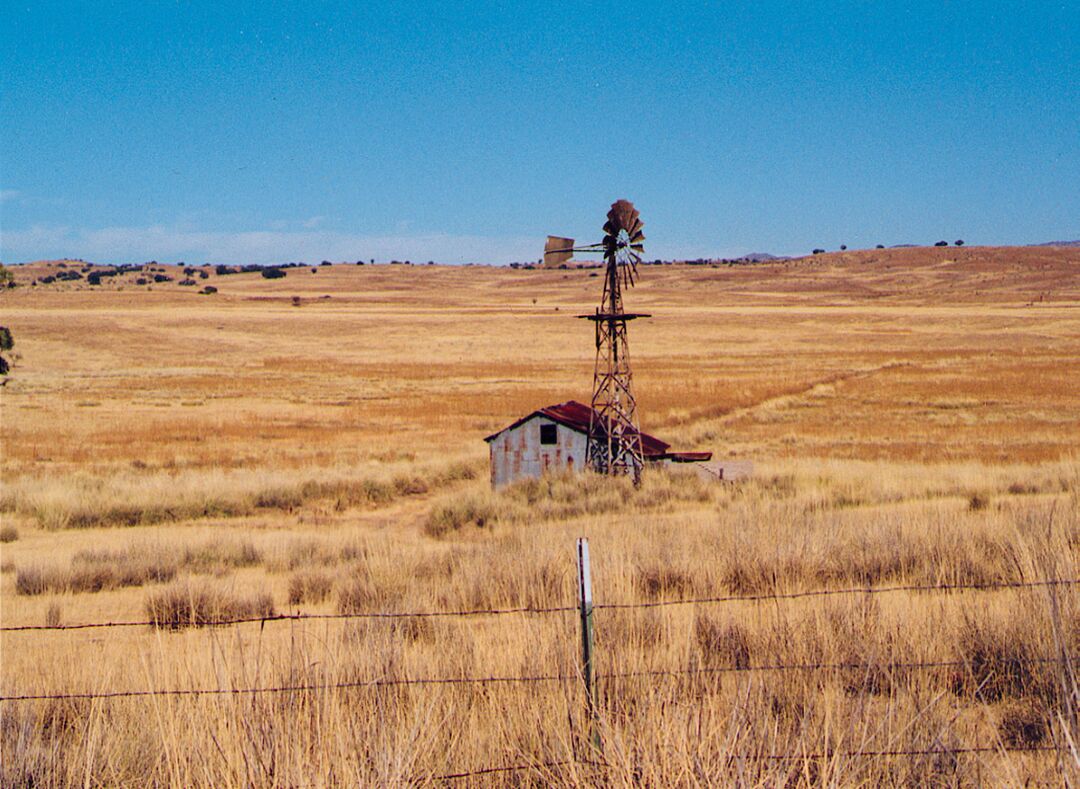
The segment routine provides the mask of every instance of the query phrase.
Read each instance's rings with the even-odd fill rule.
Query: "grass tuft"
[[[218,622],[235,619],[269,617],[276,615],[272,598],[267,592],[243,596],[232,591],[184,582],[151,594],[146,599],[145,610],[154,627],[172,630],[212,625]]]
[[[329,597],[333,587],[333,578],[326,573],[308,570],[304,570],[293,575],[289,582],[288,601],[290,605],[296,605],[304,603],[318,604],[324,601]]]
[[[47,610],[45,618],[45,625],[48,627],[59,627],[62,622],[62,609],[59,603],[55,602],[51,602]]]

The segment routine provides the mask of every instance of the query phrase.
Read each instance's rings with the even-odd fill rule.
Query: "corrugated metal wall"
[[[579,469],[584,465],[587,443],[587,435],[538,415],[514,428],[503,432],[489,443],[492,487],[498,487],[522,478],[531,477],[540,477],[545,471],[556,472],[566,469]],[[541,444],[541,425],[553,425],[556,429],[556,444]]]

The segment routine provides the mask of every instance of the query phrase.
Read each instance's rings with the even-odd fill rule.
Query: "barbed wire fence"
[[[905,585],[877,587],[866,586],[718,596],[618,603],[594,603],[593,610],[616,610],[747,602],[762,602],[836,596],[855,596],[900,593],[948,593],[966,591],[991,591],[1015,589],[1037,589],[1080,585],[1080,579],[1054,579],[1054,580]],[[207,627],[317,620],[452,618],[510,615],[541,615],[559,613],[580,612],[580,605],[573,606],[482,608],[465,610],[325,613],[287,613],[258,616],[202,620],[181,623],[181,627],[192,626]],[[112,628],[153,627],[172,629],[172,624],[164,619],[124,620],[67,624],[0,626],[0,632],[57,631]]]
[[[948,594],[961,592],[1054,590],[1080,585],[1080,578],[986,582],[855,586],[612,603],[592,603],[587,540],[578,540],[578,600],[576,605],[378,612],[294,613],[177,622],[153,619],[62,624],[0,626],[0,633],[52,632],[141,627],[169,629],[188,627],[219,627],[319,620],[382,620],[532,616],[574,613],[581,618],[582,658],[580,672],[539,675],[379,678],[341,682],[320,682],[244,687],[176,688],[57,693],[16,693],[0,695],[0,704],[51,701],[110,700],[155,697],[230,697],[332,691],[358,691],[402,687],[583,684],[590,727],[589,741],[581,751],[595,757],[483,767],[445,774],[417,776],[418,780],[451,782],[468,778],[579,765],[609,770],[613,766],[603,760],[596,698],[598,683],[625,680],[768,673],[848,671],[925,672],[971,668],[968,660],[783,663],[604,672],[594,671],[594,612],[659,608],[663,607],[753,603],[842,596],[870,596],[903,593]],[[1074,744],[1015,744],[999,742],[992,745],[944,746],[924,749],[836,750],[781,754],[765,753],[731,754],[728,758],[785,762],[841,758],[860,759],[909,758],[940,755],[952,756],[1017,752],[1066,752],[1080,763]],[[1028,663],[1060,666],[1074,676],[1076,656],[1064,654],[1053,658],[1025,658]]]

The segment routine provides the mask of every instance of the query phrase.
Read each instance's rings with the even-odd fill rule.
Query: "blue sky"
[[[256,263],[376,258],[500,263],[538,258],[547,232],[596,242],[609,203],[623,196],[636,202],[646,223],[648,257],[730,256],[752,251],[801,254],[813,248],[955,240],[996,245],[1080,238],[1080,11],[1077,2],[589,3],[57,3],[9,0],[0,7],[0,260],[11,262],[71,255],[103,262],[167,261]]]

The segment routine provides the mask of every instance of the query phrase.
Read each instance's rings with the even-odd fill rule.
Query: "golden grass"
[[[574,614],[284,621],[206,628],[221,619],[279,613],[348,614],[572,606],[575,596],[574,539],[590,538],[597,603],[656,603],[689,598],[908,585],[1023,583],[1080,574],[1080,340],[1075,252],[968,250],[853,257],[747,268],[649,268],[629,299],[657,318],[634,324],[631,339],[644,428],[678,445],[755,460],[756,476],[741,485],[706,485],[691,476],[652,474],[640,489],[587,476],[527,482],[495,493],[487,487],[485,435],[537,406],[589,395],[591,335],[572,315],[590,308],[597,295],[587,272],[335,267],[271,282],[248,274],[211,279],[221,292],[199,298],[176,287],[18,288],[1,296],[21,354],[2,396],[2,475],[0,545],[0,620],[7,626],[152,619],[163,627],[4,633],[0,643],[0,690],[5,695],[119,690],[320,686],[273,693],[0,703],[0,785],[234,786],[436,785],[435,776],[476,767],[528,764],[530,769],[475,778],[465,785],[904,786],[1059,785],[1080,780],[1080,764],[1070,753],[997,751],[950,755],[949,748],[1066,746],[1080,731],[1076,677],[1059,660],[1080,650],[1080,592],[1075,587],[882,593],[596,611],[603,768],[590,764]],[[431,677],[561,676],[570,680],[489,685],[386,685]],[[870,751],[928,751],[904,758],[869,758]],[[757,665],[834,667],[758,672]]]
[[[292,511],[312,501],[327,502],[338,508],[385,504],[397,498],[418,495],[477,475],[477,464],[455,463],[431,473],[414,468],[396,474],[383,466],[368,476],[358,476],[356,468],[312,468],[276,472],[264,469],[198,469],[168,472],[139,469],[104,475],[22,476],[8,481],[0,500],[0,510],[31,517],[45,529],[140,525],[208,517],[233,517],[269,509]]]

